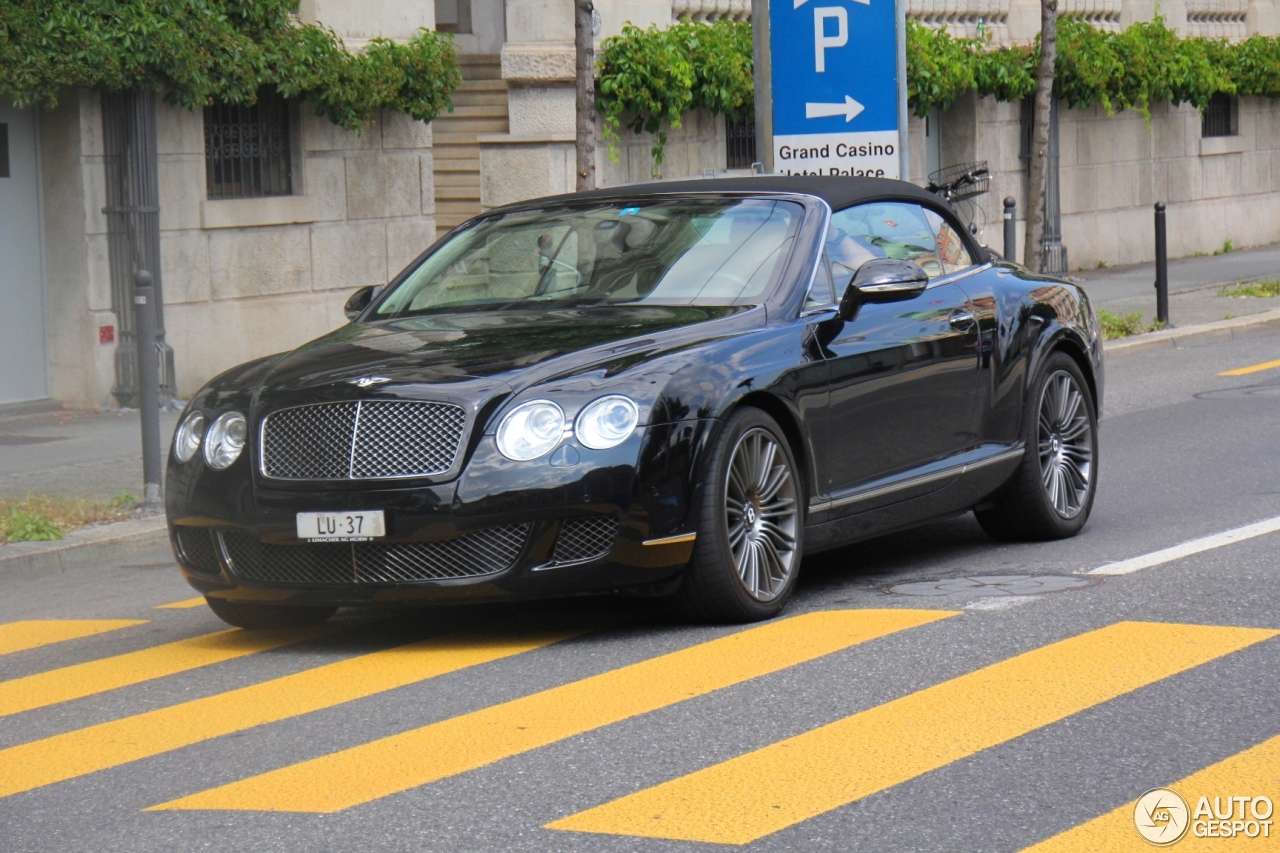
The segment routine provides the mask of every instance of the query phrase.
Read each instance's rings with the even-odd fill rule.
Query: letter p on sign
[[[819,73],[825,72],[825,51],[830,48],[836,48],[846,46],[848,37],[848,22],[846,10],[842,7],[815,7],[814,15],[815,70]],[[828,35],[826,31],[826,19],[834,19],[836,23],[835,34]]]

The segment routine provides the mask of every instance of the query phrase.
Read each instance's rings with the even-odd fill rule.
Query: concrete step
[[[456,110],[463,107],[492,106],[501,107],[505,113],[508,107],[508,96],[505,90],[479,91],[455,91],[451,97]],[[446,116],[450,113],[442,113]]]
[[[490,118],[464,117],[445,116],[436,126],[436,134],[467,134],[476,135],[508,132],[509,124],[507,117]]]
[[[488,104],[459,104],[455,103],[453,111],[440,114],[439,118],[447,120],[466,119],[496,119],[506,121],[508,117],[508,110],[505,98],[501,102]]]
[[[499,79],[464,80],[459,88],[456,92],[473,93],[479,93],[506,92],[508,89],[506,82],[499,78]]]
[[[501,80],[501,64],[500,57],[496,54],[458,54],[458,67],[464,80],[468,81],[479,80]]]
[[[479,156],[466,159],[458,158],[441,159],[438,148],[433,163],[433,170],[436,176],[462,174],[470,174],[479,175]]]
[[[443,129],[438,126],[433,134],[434,144],[437,148],[441,146],[465,146],[476,147],[478,134],[475,130],[467,131],[459,131],[451,128]],[[506,128],[490,131],[484,131],[484,133],[506,133]]]
[[[443,186],[437,183],[435,190],[435,198],[438,210],[441,203],[454,202],[470,204],[478,207],[480,199],[480,188],[478,184],[463,186]]]
[[[455,170],[447,171],[435,170],[435,185],[437,189],[436,198],[440,197],[439,190],[444,187],[466,187],[475,189],[477,199],[480,183],[478,170],[474,171],[467,171]]]

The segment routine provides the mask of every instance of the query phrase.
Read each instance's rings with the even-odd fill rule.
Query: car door
[[[843,293],[859,265],[877,256],[905,259],[921,264],[932,281],[921,295],[902,302],[862,305],[853,321],[829,320],[821,338],[829,367],[826,492],[836,504],[856,511],[910,497],[947,485],[945,476],[908,488],[894,488],[895,481],[918,481],[929,467],[972,446],[979,338],[967,295],[957,281],[955,264],[944,264],[938,253],[940,239],[919,205],[900,202],[875,202],[833,213],[826,248],[837,296]],[[859,492],[869,493],[865,500],[856,497]]]

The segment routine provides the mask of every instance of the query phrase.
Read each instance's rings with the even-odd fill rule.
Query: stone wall
[[[245,360],[295,347],[344,323],[343,306],[348,295],[361,285],[385,283],[435,240],[431,127],[397,113],[383,112],[362,134],[342,130],[300,103],[291,109],[293,195],[239,200],[209,200],[207,190],[202,114],[160,104],[157,118],[162,280],[167,341],[174,348],[178,395],[189,396],[213,375]],[[84,406],[113,405],[115,343],[99,343],[99,326],[119,326],[112,307],[108,254],[101,109],[97,92],[67,91],[58,106],[39,115],[47,263],[50,387],[55,399]],[[303,0],[300,14],[334,28],[352,50],[378,35],[403,40],[435,22],[433,0]]]
[[[1153,203],[1167,202],[1170,256],[1213,252],[1229,240],[1237,247],[1280,242],[1280,106],[1264,99],[1244,98],[1239,103],[1239,132],[1237,136],[1201,138],[1201,114],[1192,106],[1153,105],[1149,124],[1136,110],[1109,116],[1104,109],[1072,110],[1060,105],[1060,182],[1063,237],[1072,269],[1149,261],[1154,257]],[[943,164],[987,160],[992,173],[990,192],[975,201],[977,223],[985,223],[985,240],[994,247],[1002,248],[1002,199],[1011,195],[1018,201],[1020,258],[1025,245],[1026,161],[1019,156],[1020,131],[1019,106],[969,95],[941,116]],[[923,184],[923,122],[912,119],[912,174]],[[974,209],[962,202],[962,213]]]

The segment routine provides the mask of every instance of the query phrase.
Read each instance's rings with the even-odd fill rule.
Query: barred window
[[[291,129],[288,103],[272,86],[259,89],[257,101],[251,106],[218,104],[204,108],[205,149],[208,199],[254,198],[292,194]]]
[[[748,169],[757,160],[756,153],[756,127],[754,121],[745,119],[735,122],[730,120],[726,116],[726,160],[728,169]]]
[[[1226,94],[1219,92],[1212,96],[1202,115],[1202,137],[1211,137],[1234,136],[1238,134],[1238,100]]]

